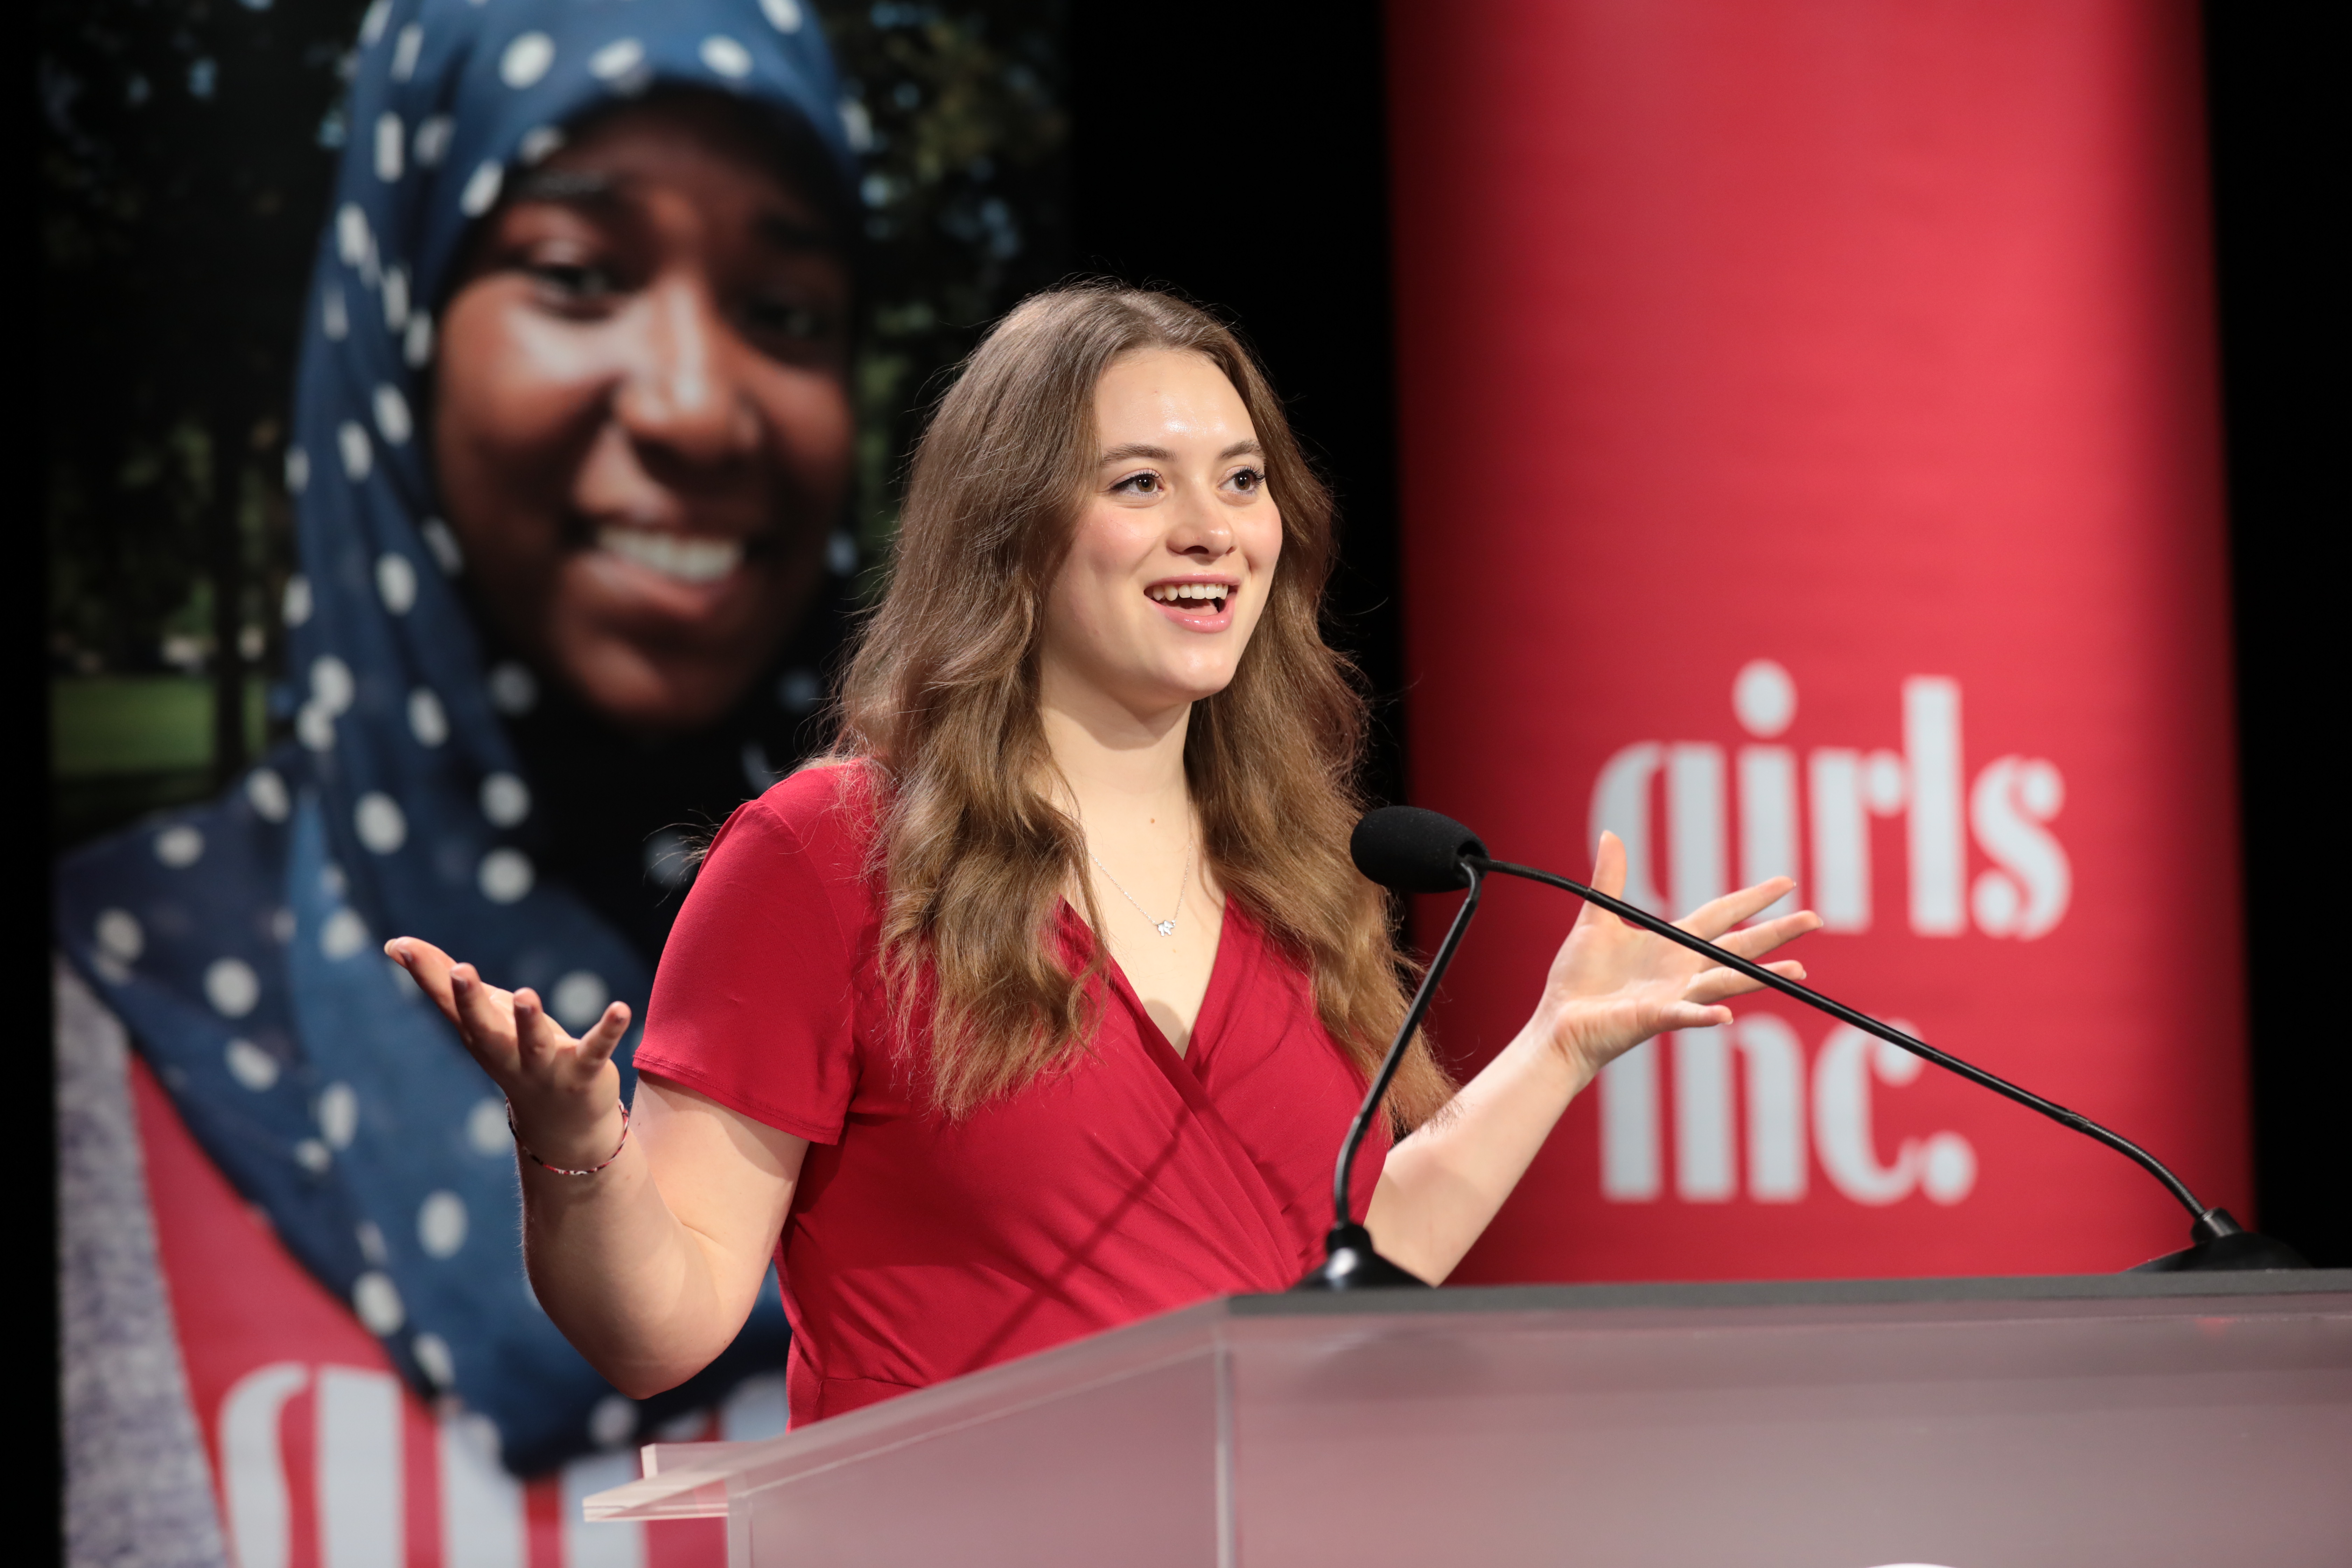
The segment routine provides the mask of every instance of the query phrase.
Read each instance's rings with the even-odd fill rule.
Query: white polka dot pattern
[[[203,984],[207,1000],[217,1014],[231,1019],[243,1017],[252,1011],[259,997],[259,978],[252,967],[241,959],[228,957],[216,960],[205,969]]]
[[[583,1033],[598,1020],[611,998],[610,989],[600,976],[583,969],[564,974],[553,986],[549,996],[549,1010],[557,1021],[574,1035]]]
[[[356,1093],[349,1084],[338,1082],[327,1086],[320,1094],[316,1113],[321,1137],[331,1150],[339,1151],[349,1147],[356,1137],[359,1111]]]
[[[142,955],[145,943],[144,931],[135,917],[121,909],[107,909],[100,914],[95,923],[94,934],[98,947],[103,954],[125,964],[135,963]]]
[[[605,45],[590,57],[588,66],[591,75],[600,80],[611,82],[625,77],[639,67],[645,59],[645,50],[639,40],[625,37]]]
[[[365,480],[373,468],[373,447],[365,430],[355,421],[345,421],[337,429],[338,450],[346,478],[355,483]]]
[[[487,1156],[504,1155],[510,1152],[511,1139],[507,1123],[504,1101],[497,1097],[478,1100],[468,1113],[466,1125],[467,1142],[476,1152]]]
[[[179,824],[166,828],[156,834],[152,841],[153,853],[159,863],[173,869],[184,869],[195,864],[204,853],[205,841],[201,831],[190,825]]]
[[[415,567],[407,558],[397,553],[386,552],[377,558],[374,575],[380,599],[388,612],[395,616],[404,616],[415,605],[417,592],[417,576]]]
[[[275,824],[285,822],[291,810],[290,795],[283,777],[272,768],[257,767],[248,775],[246,786],[247,798],[256,814],[265,821]]]
[[[388,72],[390,79],[395,82],[405,82],[413,77],[420,55],[423,42],[423,29],[419,24],[411,23],[402,28],[396,39],[394,56]]]
[[[310,667],[310,700],[331,717],[340,715],[351,708],[356,694],[356,682],[349,666],[338,657],[331,654],[319,657]]]
[[[276,1058],[251,1041],[242,1038],[232,1038],[225,1049],[225,1063],[232,1078],[244,1089],[257,1093],[268,1090],[276,1085],[280,1075],[279,1066]]]
[[[389,794],[377,791],[362,794],[354,805],[354,829],[362,845],[373,853],[386,855],[396,852],[407,839],[406,814]]]
[[[516,774],[501,772],[486,776],[480,787],[479,805],[485,818],[498,828],[510,828],[521,823],[530,814],[530,796],[528,785]]]
[[[527,667],[507,660],[492,668],[487,678],[488,694],[496,710],[511,717],[528,713],[536,705],[538,689],[536,679]]]
[[[379,179],[387,183],[398,180],[404,172],[404,128],[396,114],[386,112],[378,117],[374,130],[374,148],[375,172]]]
[[[499,78],[509,88],[520,89],[532,86],[545,75],[554,60],[554,44],[546,33],[532,31],[520,35],[509,43],[500,57]]]
[[[588,1422],[589,1437],[600,1448],[614,1448],[627,1442],[636,1430],[637,1417],[635,1405],[623,1395],[614,1394],[599,1401],[592,1410]]]
[[[469,1225],[465,1203],[457,1194],[445,1189],[430,1193],[420,1207],[417,1217],[418,1244],[429,1257],[442,1260],[455,1256],[464,1245]]]
[[[488,212],[497,201],[503,182],[503,169],[496,163],[484,163],[477,167],[462,191],[459,204],[461,211],[469,217],[478,217]]]
[[[741,43],[723,35],[714,35],[704,39],[698,49],[699,59],[714,73],[730,80],[739,80],[748,76],[752,68],[752,58]]]
[[[484,897],[496,904],[511,904],[529,895],[536,876],[530,859],[521,851],[509,847],[499,847],[484,856],[478,869],[478,885]]]
[[[407,708],[409,728],[414,738],[421,744],[429,748],[440,746],[448,738],[449,729],[445,709],[437,695],[428,688],[419,688],[410,693]]]
[[[411,1342],[411,1352],[421,1372],[437,1388],[446,1389],[454,1385],[457,1380],[455,1357],[447,1342],[442,1336],[428,1331],[417,1333]]]
[[[434,115],[421,121],[415,134],[412,149],[415,163],[422,168],[436,167],[446,153],[454,127],[453,121],[447,115]]]
[[[405,1321],[405,1310],[397,1288],[387,1274],[373,1270],[360,1276],[352,1289],[352,1304],[356,1314],[369,1331],[381,1337],[397,1332]]]
[[[369,934],[364,921],[354,911],[347,908],[334,910],[326,917],[320,928],[319,944],[321,954],[331,962],[339,962],[354,956],[369,946]]]
[[[439,518],[428,517],[422,521],[419,530],[436,563],[446,575],[457,575],[462,569],[463,559],[458,542],[449,526]]]

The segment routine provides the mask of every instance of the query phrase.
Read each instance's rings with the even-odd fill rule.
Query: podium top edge
[[[1703,1282],[1475,1286],[1232,1296],[1217,1304],[1236,1318],[1591,1310],[1714,1309],[1757,1306],[1853,1306],[1954,1303],[2155,1300],[2352,1293],[2352,1268],[2242,1272],[1710,1281]]]

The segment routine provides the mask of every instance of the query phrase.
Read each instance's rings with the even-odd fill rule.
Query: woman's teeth
[[[1148,595],[1159,602],[1173,604],[1183,601],[1213,601],[1213,608],[1222,609],[1223,602],[1236,590],[1230,585],[1219,584],[1162,584],[1150,586],[1146,591]]]
[[[668,531],[607,526],[598,531],[598,546],[646,568],[692,584],[709,584],[726,576],[740,564],[744,552],[741,540],[689,536]]]

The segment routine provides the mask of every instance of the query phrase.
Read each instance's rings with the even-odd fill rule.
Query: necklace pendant
[[[1164,937],[1172,936],[1175,927],[1175,921],[1171,919],[1155,922],[1155,928],[1158,933]]]

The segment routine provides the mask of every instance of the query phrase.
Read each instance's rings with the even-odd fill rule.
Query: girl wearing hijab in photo
[[[656,8],[556,0],[377,0],[362,25],[343,159],[308,300],[287,470],[302,569],[286,595],[292,739],[212,804],[155,820],[69,857],[58,870],[59,1119],[70,1560],[117,1563],[525,1563],[703,1560],[716,1538],[580,1530],[577,1495],[631,1477],[640,1437],[775,1430],[788,1334],[772,1286],[730,1349],[686,1386],[640,1404],[615,1394],[547,1321],[516,1261],[517,1173],[501,1097],[379,942],[394,931],[427,935],[584,1026],[617,998],[641,1015],[683,872],[681,828],[717,820],[802,755],[856,548],[839,529],[850,475],[855,172],[832,64],[813,16],[795,0],[669,0]]]

